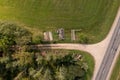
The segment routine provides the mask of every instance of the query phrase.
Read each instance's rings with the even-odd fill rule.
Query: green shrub
[[[82,32],[79,36],[79,42],[83,44],[85,44],[89,43],[89,39],[87,35],[83,33]]]

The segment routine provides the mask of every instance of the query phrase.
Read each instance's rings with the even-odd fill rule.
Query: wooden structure
[[[82,31],[80,30],[82,29],[74,30],[75,29],[71,30],[71,40],[74,41],[76,40],[76,32]]]
[[[44,37],[44,40],[47,41],[53,41],[53,39],[52,32],[48,31],[50,32],[45,32],[43,33]]]

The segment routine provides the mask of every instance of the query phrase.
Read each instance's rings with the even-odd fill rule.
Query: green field
[[[113,70],[112,75],[110,80],[120,80],[120,53],[119,55],[116,62],[115,66]]]
[[[11,21],[20,23],[33,28],[33,27],[38,29],[40,31],[47,31],[49,30],[54,32],[57,30],[55,29],[61,28],[61,27],[65,29],[66,35],[66,40],[70,40],[70,30],[73,29],[82,29],[82,31],[81,32],[86,34],[89,38],[90,39],[89,43],[93,43],[101,41],[107,35],[108,31],[109,31],[114,19],[119,6],[120,6],[120,0],[0,0],[0,20]]]

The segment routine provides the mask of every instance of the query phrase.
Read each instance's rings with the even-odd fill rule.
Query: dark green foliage
[[[0,52],[1,56],[10,56],[8,55],[12,52],[10,52],[10,47],[15,43],[13,38],[10,37],[5,35],[0,34]]]
[[[59,58],[55,61],[58,61],[56,62],[58,66],[59,65],[60,67],[64,66],[67,67],[71,65],[77,65],[77,62],[72,54],[68,54],[68,55],[63,56],[65,57]]]
[[[16,43],[18,45],[23,45],[27,44],[31,42],[31,38],[32,34],[26,29],[22,27],[22,28],[19,26],[15,24],[7,22],[1,22],[0,25],[0,35],[9,38],[7,40],[11,41],[8,43],[12,45]]]
[[[30,43],[32,38],[32,34],[26,29],[25,28],[21,28],[21,27],[15,24],[7,22],[0,22],[0,51],[2,56],[6,56],[7,55],[8,57],[11,52],[11,47],[15,45],[22,46]]]
[[[85,62],[80,60],[76,60],[75,56],[74,55],[69,53],[64,56],[58,55],[60,56],[53,54],[47,54],[46,56],[42,56],[38,54],[34,53],[24,52],[23,50],[12,54],[11,53],[11,58],[10,58],[6,56],[0,58],[0,77],[4,79],[3,80],[20,80],[24,79],[33,80],[72,80],[76,78],[76,77],[80,77],[80,79],[84,79],[86,73],[88,73],[82,68],[82,64],[83,66]],[[36,54],[37,56],[34,55]],[[2,71],[3,70],[5,71]],[[76,73],[78,74],[75,74]]]

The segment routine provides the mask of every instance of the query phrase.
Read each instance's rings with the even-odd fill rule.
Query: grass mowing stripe
[[[86,35],[90,35],[89,38],[91,38],[90,42],[88,43],[93,43],[101,41],[107,34],[112,24],[117,11],[118,7],[120,4],[120,0],[0,0],[0,18],[1,20],[5,20],[16,21],[31,27],[33,27],[33,26],[37,28],[41,31],[49,30],[54,31],[56,31],[54,30],[61,27],[65,28],[66,32],[68,32],[72,29],[82,29],[82,33],[83,31]],[[70,35],[70,33],[65,33],[68,35]],[[6,8],[8,9],[5,9]]]

